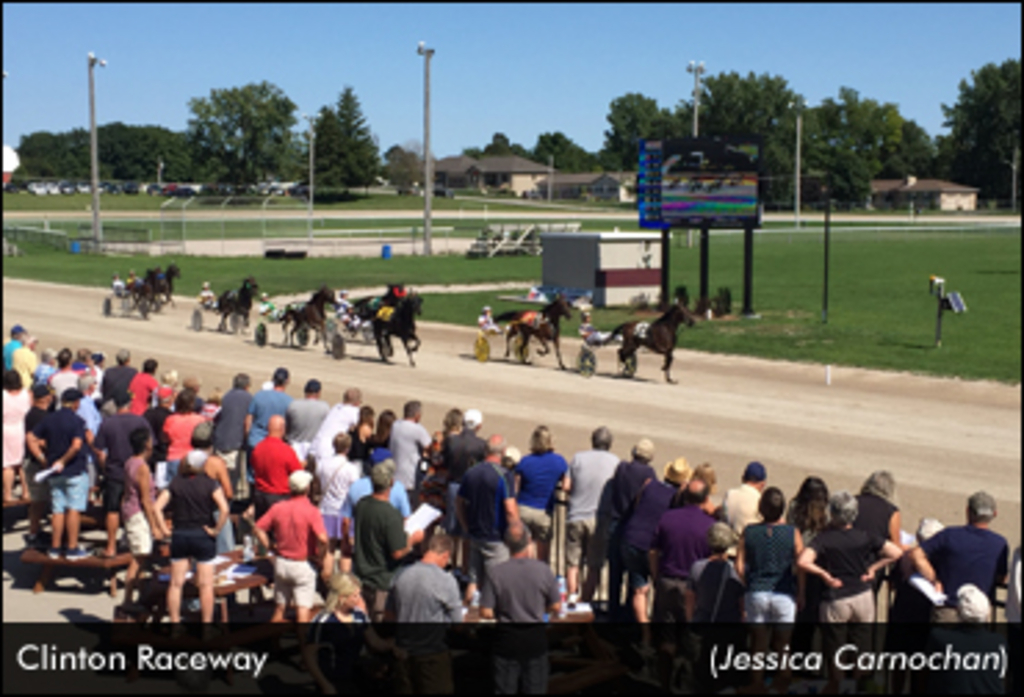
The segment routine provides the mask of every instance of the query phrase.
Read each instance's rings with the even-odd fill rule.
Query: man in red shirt
[[[286,430],[286,422],[284,416],[274,415],[268,420],[268,435],[252,450],[251,463],[255,481],[255,492],[254,496],[255,514],[257,521],[275,504],[289,498],[289,477],[293,472],[304,469],[292,448],[283,441]]]
[[[129,391],[133,397],[130,410],[133,414],[141,416],[152,406],[152,397],[154,392],[158,390],[160,386],[155,376],[158,365],[157,361],[151,358],[144,362],[142,372],[136,373],[129,385]]]
[[[310,621],[316,597],[316,562],[322,557],[320,564],[324,581],[329,581],[333,563],[329,542],[320,512],[306,496],[313,476],[304,470],[291,472],[287,479],[290,497],[274,506],[256,522],[255,533],[262,544],[269,549],[268,532],[273,534],[276,544],[274,584],[276,606],[271,622],[282,622],[287,605],[292,601],[296,607],[296,618],[299,623],[306,623]],[[270,435],[259,447],[271,439]]]

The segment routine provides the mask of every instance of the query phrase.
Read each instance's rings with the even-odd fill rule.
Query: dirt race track
[[[280,327],[270,326],[270,345],[261,349],[246,337],[214,333],[214,315],[206,314],[206,329],[198,334],[187,328],[194,302],[184,298],[148,320],[101,316],[102,290],[3,279],[3,331],[20,322],[41,340],[41,347],[90,347],[111,357],[121,347],[131,348],[135,365],[150,356],[159,360],[161,369],[176,368],[182,376],[199,375],[206,390],[228,387],[235,372],[249,372],[257,388],[281,364],[292,370],[291,394],[298,397],[306,380],[315,376],[325,384],[325,398],[336,403],[345,387],[360,386],[367,404],[399,411],[408,398],[423,401],[427,429],[435,431],[448,407],[480,408],[484,415],[484,433],[500,432],[524,452],[533,426],[544,423],[554,430],[557,450],[567,455],[588,446],[591,429],[605,423],[615,434],[614,452],[623,457],[638,437],[648,436],[656,443],[656,465],[683,454],[694,465],[708,460],[717,468],[720,490],[737,485],[745,463],[758,459],[767,466],[770,484],[780,486],[789,498],[807,474],[821,475],[832,489],[857,489],[871,471],[885,468],[895,473],[905,529],[912,532],[921,516],[935,516],[947,524],[963,524],[966,496],[979,489],[989,490],[998,500],[999,514],[993,527],[1016,546],[1021,537],[1021,386],[939,379],[833,367],[831,386],[825,386],[824,366],[778,362],[677,350],[674,374],[680,385],[664,384],[657,356],[641,355],[637,380],[614,379],[615,359],[613,348],[598,349],[598,375],[586,380],[572,370],[558,371],[553,356],[535,356],[532,367],[505,362],[495,341],[492,361],[483,365],[471,357],[475,330],[427,323],[420,329],[423,346],[412,369],[398,344],[395,365],[382,365],[373,347],[351,341],[347,358],[335,362],[318,347],[301,350],[278,347]],[[571,339],[562,346],[567,366],[573,365],[579,342]]]

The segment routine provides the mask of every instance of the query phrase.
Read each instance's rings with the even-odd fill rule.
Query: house
[[[454,189],[483,188],[503,190],[509,191],[518,197],[536,189],[537,181],[549,175],[549,167],[518,156],[514,156],[491,157],[476,159],[465,156],[448,157],[437,161],[434,168],[436,186]]]
[[[570,199],[589,198],[599,200],[623,202],[631,202],[635,200],[633,188],[637,174],[630,172],[599,172],[574,174],[556,173],[553,178],[552,199]],[[548,194],[548,177],[538,181],[537,192],[540,198],[546,198]]]
[[[918,179],[912,175],[902,180],[871,180],[871,205],[877,209],[905,209],[911,206],[916,208],[949,211],[974,211],[977,207],[977,197],[979,189],[972,187],[936,179]]]

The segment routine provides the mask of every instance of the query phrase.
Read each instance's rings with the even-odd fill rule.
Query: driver
[[[121,280],[118,273],[114,272],[112,277],[111,286],[115,297],[121,298],[125,296],[126,292],[126,286],[125,281]]]
[[[493,334],[500,335],[503,333],[501,327],[493,320],[492,313],[490,306],[484,306],[481,314],[478,319],[478,326],[481,331],[488,334]]]
[[[579,332],[586,345],[591,346],[600,346],[607,342],[610,337],[610,332],[601,332],[596,330],[591,322],[591,315],[589,311],[583,311]]]
[[[349,293],[346,289],[339,292],[339,299],[336,306],[337,310],[337,316],[345,327],[346,327],[352,332],[356,332],[362,325],[363,321],[355,312],[353,304],[348,299]]]
[[[259,307],[259,315],[272,321],[276,318],[277,312],[276,306],[270,301],[268,293],[264,292],[261,295],[261,301]]]
[[[128,289],[132,289],[133,288],[141,283],[141,279],[138,278],[134,269],[130,269],[126,280],[125,284]]]
[[[215,308],[216,304],[216,296],[212,290],[208,281],[203,283],[202,289],[199,295],[199,301],[204,309],[211,310]]]

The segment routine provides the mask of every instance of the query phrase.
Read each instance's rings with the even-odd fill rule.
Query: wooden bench
[[[37,594],[43,592],[49,584],[57,568],[66,569],[100,569],[108,571],[110,597],[117,597],[117,571],[128,566],[132,559],[132,555],[127,552],[119,554],[112,558],[105,558],[90,556],[75,561],[71,561],[64,558],[51,559],[45,551],[31,548],[24,551],[21,557],[22,564],[36,564],[42,567],[38,578],[33,588],[33,592]]]

